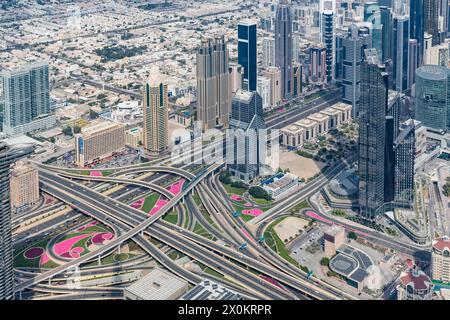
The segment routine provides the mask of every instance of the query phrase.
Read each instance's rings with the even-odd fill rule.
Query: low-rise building
[[[262,188],[267,191],[270,196],[276,200],[281,198],[296,190],[299,184],[298,177],[290,173],[284,174],[280,173],[262,182]]]
[[[401,274],[399,278],[399,282],[396,288],[397,290],[397,300],[429,300],[432,298],[433,290],[433,285],[429,277],[421,270],[414,264],[403,272]]]
[[[345,238],[345,232],[344,228],[341,227],[336,225],[332,225],[325,230],[324,233],[323,240],[324,238],[324,248],[325,256],[329,258],[333,257],[336,253],[337,249],[344,244]]]
[[[307,142],[308,141],[312,139],[317,138],[317,134],[318,124],[317,122],[307,118],[308,119],[302,119],[296,122],[295,124],[303,128],[304,130],[304,138]]]
[[[124,297],[128,300],[175,300],[188,291],[189,287],[188,283],[184,280],[166,271],[159,268],[155,268],[148,274],[128,287],[124,291]]]
[[[135,127],[125,131],[125,145],[136,149],[142,144],[143,138],[143,129],[140,127]]]
[[[304,138],[304,128],[294,124],[282,128],[280,131],[282,145],[288,147],[297,148],[301,146],[302,146]]]
[[[333,107],[329,107],[319,112],[321,113],[328,116],[329,117],[328,122],[328,129],[330,130],[335,128],[339,126],[340,125],[341,113],[339,110],[333,108]]]
[[[36,204],[39,200],[39,177],[37,168],[31,165],[21,161],[18,161],[15,165],[11,173],[10,184],[11,208],[12,206],[13,211],[20,211],[27,208],[32,205]]]
[[[327,115],[320,113],[315,113],[311,115],[306,118],[316,122],[317,124],[317,134],[320,135],[321,135],[327,132],[328,130],[328,121],[329,117]]]
[[[119,151],[125,147],[124,128],[122,124],[104,121],[104,122],[97,121],[83,128],[80,134],[75,135],[75,161],[78,166],[86,166],[96,161],[101,160],[109,156],[113,155],[113,153]]]
[[[332,108],[339,111],[340,113],[340,120],[338,125],[341,123],[345,123],[351,121],[352,117],[352,105],[341,102],[339,102],[330,107],[332,107]]]
[[[240,294],[233,291],[213,281],[208,279],[204,279],[203,281],[193,288],[183,296],[180,300],[241,300],[244,298]]]

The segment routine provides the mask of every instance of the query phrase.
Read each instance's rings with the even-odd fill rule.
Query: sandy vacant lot
[[[295,237],[297,233],[298,234],[299,234],[299,230],[304,230],[304,227],[308,224],[307,220],[295,217],[288,217],[285,219],[280,223],[275,226],[274,229],[277,234],[283,242],[287,239],[288,241],[290,237]]]
[[[292,151],[290,152],[284,150],[280,150],[280,156],[279,161],[280,167],[284,170],[289,168],[290,172],[300,178],[308,179],[318,173],[325,164],[321,162],[317,162],[317,161],[300,156],[295,152]]]

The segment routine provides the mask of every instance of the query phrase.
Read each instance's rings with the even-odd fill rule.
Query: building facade
[[[432,280],[438,282],[446,284],[450,284],[450,238],[447,236],[435,239],[432,244],[432,267],[431,265],[432,273]]]
[[[158,71],[154,70],[153,69],[151,77],[145,85],[145,90],[143,100],[143,114],[144,118],[143,125],[143,145],[145,150],[153,154],[158,154],[167,150],[169,145],[168,140],[168,86],[161,79]]]
[[[361,66],[361,87],[359,120],[359,158],[358,162],[359,170],[359,195],[360,215],[369,219],[374,218],[377,214],[379,209],[384,203],[385,168],[384,164],[385,160],[385,143],[386,131],[385,124],[388,99],[388,76],[384,69],[384,66],[380,64],[376,50],[372,49],[365,49],[366,59]]]
[[[416,120],[421,121],[424,126],[437,130],[446,130],[450,128],[450,92],[449,83],[450,73],[448,68],[432,65],[426,65],[416,70],[416,102],[415,104]]]
[[[106,122],[95,122],[87,127],[83,128],[80,134],[75,135],[75,161],[78,166],[83,167],[100,160],[113,155],[113,153],[119,151],[124,148],[125,144],[124,133],[124,127],[122,124],[109,122],[105,121]]]
[[[29,164],[25,164],[23,161],[18,161],[14,167],[11,173],[10,187],[11,191],[11,204],[13,211],[17,212],[27,208],[39,202],[39,177],[37,168]]]
[[[229,75],[229,55],[224,36],[217,36],[213,39],[206,39],[202,40],[202,44],[197,51],[197,120],[201,122],[203,131],[214,128],[227,128],[229,123],[229,117],[231,106],[231,95]]]
[[[292,76],[293,72],[292,65],[292,48],[293,44],[292,31],[292,13],[288,0],[280,0],[277,8],[275,22],[275,66],[279,68],[281,73],[281,97],[284,99],[289,99],[292,95]]]
[[[21,158],[25,157],[34,150],[30,147],[26,147],[21,149],[10,147],[3,142],[0,142],[0,300],[10,300],[14,298],[14,283],[12,233],[11,219],[10,186],[10,168],[13,163]]]
[[[245,22],[240,22],[238,25],[238,62],[243,68],[244,73],[243,82],[243,89],[250,91],[257,91],[257,26],[255,22],[247,21]]]
[[[11,70],[3,70],[1,74],[3,81],[4,99],[5,103],[4,108],[4,116],[3,127],[5,132],[9,134],[15,134],[15,127],[22,127],[19,133],[27,133],[21,131],[32,129],[25,126],[36,119],[50,113],[50,92],[48,64],[43,62],[36,62]]]

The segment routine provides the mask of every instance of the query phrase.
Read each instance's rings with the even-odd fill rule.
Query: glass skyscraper
[[[409,55],[409,19],[406,17],[395,17],[393,23],[393,53],[392,57],[393,63],[393,86],[395,91],[403,92],[409,89],[408,87],[409,81],[408,77],[409,73],[408,71],[409,65],[408,61]]]
[[[289,99],[292,95],[292,80],[293,76],[292,61],[293,42],[292,33],[292,12],[288,0],[280,0],[280,1],[277,7],[275,23],[275,66],[280,68],[281,74],[281,94],[284,99]]]
[[[50,96],[49,75],[48,64],[43,62],[35,62],[37,63],[28,64],[16,69],[8,70],[3,70],[1,74],[3,81],[4,98],[5,102],[4,111],[4,128],[12,128],[29,123],[41,115],[50,114]]]
[[[426,65],[416,70],[416,101],[415,105],[416,119],[422,122],[424,126],[437,130],[445,130],[450,129],[450,90],[449,86],[450,82],[450,69],[441,66],[431,65]]]
[[[418,40],[418,45],[417,66],[421,66],[423,63],[424,38],[424,0],[410,0],[410,38]]]
[[[360,102],[359,119],[359,195],[360,215],[365,218],[370,219],[375,217],[384,203],[385,172],[386,130],[386,115],[388,99],[388,76],[384,69],[384,65],[381,65],[375,49],[365,49],[366,59],[361,66]]]
[[[257,87],[257,26],[255,22],[242,22],[238,24],[238,62],[244,69],[244,74],[243,85],[245,90],[256,91]]]

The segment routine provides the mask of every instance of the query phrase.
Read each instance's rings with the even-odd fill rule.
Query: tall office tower
[[[408,46],[408,50],[409,54],[408,61],[409,66],[408,67],[408,86],[410,89],[415,82],[415,72],[418,67],[417,63],[418,49],[419,51],[417,39],[409,39]]]
[[[275,23],[275,66],[279,68],[281,72],[281,90],[283,99],[289,99],[292,95],[292,76],[293,72],[292,67],[292,14],[288,0],[280,0],[277,7]]]
[[[364,5],[364,21],[370,23],[371,25],[372,44],[372,48],[376,49],[378,54],[378,58],[382,58],[382,54],[383,44],[382,42],[383,38],[383,27],[381,21],[381,12],[379,7],[376,2],[366,2]]]
[[[270,94],[271,86],[271,81],[269,78],[265,77],[258,77],[257,91],[260,96],[261,96],[263,109],[264,110],[270,109],[271,105],[271,98]]]
[[[238,62],[244,69],[243,89],[250,91],[256,91],[257,85],[257,26],[255,22],[247,21],[245,22],[240,22],[238,25]]]
[[[352,105],[353,118],[358,114],[358,110],[360,91],[360,68],[361,64],[364,59],[364,50],[371,47],[371,37],[367,28],[363,27],[359,27],[355,24],[352,24],[348,30],[348,34],[344,37],[339,39],[339,45],[343,48],[342,53],[342,61],[343,69],[341,80],[340,78],[343,92],[343,102],[347,103]]]
[[[311,82],[325,83],[326,79],[326,72],[327,68],[326,61],[326,49],[322,46],[313,46],[309,48],[310,77]]]
[[[202,45],[197,49],[197,120],[201,122],[203,131],[213,128],[227,128],[229,123],[229,115],[231,107],[231,91],[229,87],[229,55],[224,36],[216,36],[214,40],[210,39],[206,39],[202,40]]]
[[[153,154],[158,154],[167,150],[169,145],[168,132],[168,86],[163,81],[157,68],[153,68],[151,71],[150,77],[145,85],[143,101],[143,115],[144,119],[143,124],[144,131],[143,144],[145,150]]]
[[[432,264],[431,268],[432,272],[432,280],[434,281],[441,282],[445,285],[450,284],[450,239],[448,236],[444,236],[433,240],[432,245]]]
[[[270,79],[270,101],[272,106],[276,106],[281,100],[282,95],[281,86],[282,79],[281,76],[281,72],[279,68],[277,67],[271,67],[264,72],[264,76]]]
[[[326,82],[330,82],[334,79],[335,57],[335,46],[334,23],[334,11],[330,10],[323,10],[320,15],[321,19],[320,32],[321,43],[325,46]]]
[[[263,67],[267,68],[270,67],[275,66],[275,39],[272,37],[264,37],[263,40],[262,62]]]
[[[440,44],[439,27],[439,0],[424,0],[424,31],[428,33],[432,36],[432,45]]]
[[[424,43],[424,0],[410,0],[409,5],[410,3],[410,38],[418,40],[418,55],[417,66],[419,67],[423,65]]]
[[[406,208],[412,208],[414,200],[414,180],[415,172],[414,167],[415,163],[416,139],[416,125],[420,126],[420,122],[417,122],[412,119],[410,119],[400,125],[400,132],[394,143],[395,161],[395,187],[394,189],[395,193],[394,200],[396,204]]]
[[[239,64],[236,64],[230,63],[229,67],[230,79],[230,89],[232,94],[235,94],[238,90],[243,88],[243,83],[244,71],[243,67]]]
[[[13,210],[17,212],[27,208],[35,204],[39,201],[39,180],[38,171],[35,167],[30,164],[27,164],[19,160],[15,165],[13,170],[11,174],[10,186],[11,192],[11,205]]]
[[[392,21],[393,20],[392,11],[389,7],[383,6],[380,9],[380,16],[382,27],[382,60],[385,61],[392,58],[392,29],[393,28]]]
[[[259,175],[261,165],[264,159],[260,158],[260,151],[262,148],[259,143],[266,143],[258,138],[258,131],[265,128],[263,117],[262,97],[256,92],[239,90],[233,98],[232,103],[232,113],[230,123],[230,128],[235,129],[232,146],[227,146],[227,155],[228,167],[231,173],[236,176],[245,181],[251,181]]]
[[[3,142],[0,142],[0,300],[9,300],[14,298],[14,289],[13,256],[12,238],[11,215],[10,192],[10,166],[16,161],[26,156],[32,152],[33,148],[27,146],[24,148],[10,147]]]
[[[4,97],[5,101],[4,112],[4,123],[3,127],[5,132],[11,134],[16,133],[15,128],[28,124],[38,117],[42,115],[50,113],[49,77],[48,64],[43,62],[36,62],[11,70],[3,70],[1,76],[3,79]]]
[[[293,96],[296,97],[300,96],[303,91],[303,85],[302,81],[303,77],[303,65],[299,63],[294,63],[293,66]]]
[[[360,215],[365,218],[370,219],[374,218],[379,212],[379,208],[383,206],[384,202],[384,190],[385,178],[384,174],[385,166],[385,144],[386,128],[385,124],[388,99],[388,76],[384,69],[384,65],[381,65],[375,49],[365,49],[366,60],[361,64],[361,71],[359,124],[359,195]]]
[[[416,70],[416,82],[415,89],[416,93],[415,110],[415,118],[425,126],[434,130],[443,131],[450,129],[450,85],[450,70],[444,67],[433,65],[426,65]]]
[[[408,70],[409,64],[408,60],[409,56],[409,19],[406,17],[395,17],[393,23],[393,83],[394,90],[399,92],[403,92],[409,89],[408,85],[409,83],[408,74],[409,74]]]

